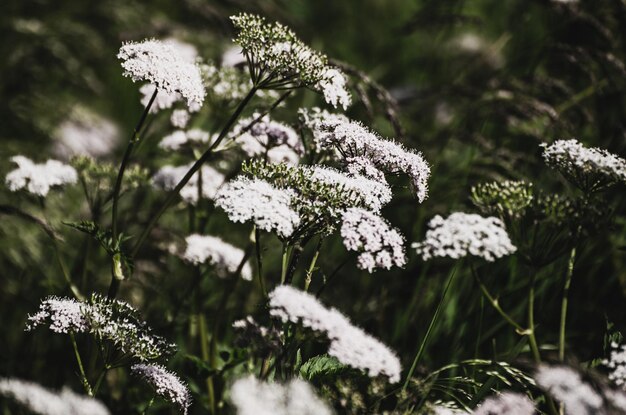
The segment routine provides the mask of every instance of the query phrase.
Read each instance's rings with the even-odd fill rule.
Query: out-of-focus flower
[[[193,234],[186,237],[186,249],[183,255],[183,259],[194,264],[208,263],[213,267],[220,278],[225,278],[235,273],[239,266],[245,255],[244,251],[232,245],[225,242],[221,238],[205,235]],[[247,280],[252,280],[252,270],[249,263],[245,262],[241,271],[241,277]]]
[[[579,373],[571,368],[564,366],[555,366],[541,365],[535,374],[534,378],[538,386],[555,399],[564,405],[565,413],[569,415],[591,415],[598,414],[603,406],[603,398],[593,388],[583,381]]]
[[[495,396],[489,397],[482,402],[473,412],[474,415],[500,415],[504,414],[519,415],[532,415],[536,413],[534,404],[527,396],[517,393],[509,392],[505,392]]]
[[[164,137],[159,143],[159,147],[165,150],[178,150],[187,145],[205,145],[212,141],[214,137],[207,132],[200,129],[192,129],[186,131],[178,130]]]
[[[171,125],[177,128],[181,128],[182,129],[186,127],[190,119],[190,115],[188,111],[184,109],[177,109],[172,112],[170,119]]]
[[[45,163],[41,164],[35,164],[32,160],[20,155],[11,157],[11,161],[17,164],[18,168],[13,170],[7,174],[5,181],[10,191],[14,192],[22,189],[37,196],[45,197],[52,187],[68,184],[75,184],[78,180],[78,176],[76,170],[72,167],[55,160],[49,160]]]
[[[197,204],[200,192],[203,198],[209,200],[213,200],[216,196],[218,189],[224,184],[225,176],[210,166],[204,165],[195,173],[181,190],[180,195],[184,201],[193,205]],[[167,165],[158,170],[152,179],[152,183],[156,188],[168,191],[172,191],[190,169],[194,163],[176,167]]]
[[[119,131],[117,127],[113,122],[82,107],[76,107],[72,111],[69,117],[60,124],[54,135],[55,141],[53,147],[53,151],[56,155],[65,160],[69,160],[73,156],[90,156],[96,158],[103,157],[109,155],[114,149],[119,140]]]

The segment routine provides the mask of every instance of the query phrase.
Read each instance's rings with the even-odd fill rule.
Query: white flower
[[[604,359],[602,363],[611,370],[608,377],[612,381],[618,386],[623,387],[626,385],[626,345],[621,346],[617,343],[613,342],[611,344],[611,351],[609,359]]]
[[[222,67],[234,67],[246,63],[246,58],[243,54],[243,51],[241,47],[237,45],[232,45],[223,52],[222,57],[221,63]]]
[[[262,382],[250,375],[249,377],[238,379],[232,386],[230,392],[232,401],[237,410],[237,415],[330,415],[332,412],[322,400],[318,398],[309,384],[299,379],[294,379],[285,384]]]
[[[40,325],[42,325],[49,321],[49,329],[57,333],[81,333],[88,330],[88,324],[83,307],[85,304],[72,299],[49,296],[40,303],[39,311],[32,315],[29,315],[26,330],[29,331]]]
[[[59,126],[54,135],[55,141],[53,151],[56,155],[66,160],[76,155],[84,155],[96,158],[102,157],[110,154],[114,149],[119,140],[119,131],[116,125],[109,120],[90,111],[81,107],[76,107],[72,111],[70,116],[63,122]]]
[[[270,232],[275,231],[280,237],[285,238],[289,237],[300,223],[300,218],[291,206],[294,193],[291,189],[279,189],[274,187],[266,181],[257,179],[251,179],[240,177],[222,187],[216,197],[216,206],[220,207],[227,213],[230,220],[234,222],[246,222],[251,221],[260,229]]]
[[[182,100],[182,96],[178,92],[170,93],[163,90],[160,90],[155,99],[149,111],[151,113],[156,113],[161,110],[172,108],[175,103]],[[140,87],[139,91],[141,94],[140,102],[145,107],[147,106],[156,88],[156,86],[152,84],[145,84]]]
[[[170,119],[171,125],[177,128],[181,128],[181,129],[186,127],[190,119],[190,115],[188,111],[184,109],[177,109],[172,112]]]
[[[548,165],[562,172],[568,179],[572,179],[576,184],[586,184],[589,180],[593,181],[589,185],[596,185],[595,181],[603,180],[610,184],[614,182],[626,182],[626,160],[611,153],[603,149],[595,148],[586,148],[581,143],[574,139],[568,140],[558,140],[550,145],[543,144],[544,149],[543,158]]]
[[[361,175],[370,179],[383,183],[387,183],[384,173],[378,169],[372,161],[368,158],[361,156],[351,157],[345,159],[347,172],[353,175]]]
[[[336,358],[342,363],[367,372],[369,376],[374,377],[381,375],[387,377],[392,384],[400,380],[401,367],[400,362],[396,355],[382,343],[351,324],[345,316],[335,309],[327,309],[313,296],[289,286],[282,285],[275,288],[269,295],[270,315],[279,318],[284,322],[291,321],[325,334],[331,342],[328,353]]]
[[[159,142],[158,146],[165,150],[173,150],[175,151],[188,144],[207,144],[212,141],[213,137],[207,132],[200,129],[192,129],[187,131],[177,130],[166,136]]]
[[[371,273],[376,268],[390,269],[393,265],[401,267],[406,264],[406,258],[404,250],[404,237],[395,229],[390,227],[387,221],[375,214],[361,208],[350,208],[343,214],[341,230],[341,234],[344,244],[348,250],[360,252],[358,259],[359,268],[366,269]]]
[[[348,123],[349,119],[344,114],[332,113],[326,110],[322,110],[318,107],[314,107],[309,109],[305,108],[299,108],[298,113],[302,122],[307,129],[310,130],[313,136],[313,146],[316,152],[328,151],[327,142],[327,134],[325,130],[328,128],[333,128],[337,125],[343,123]],[[334,149],[333,155],[337,156],[339,153]]]
[[[67,184],[73,184],[77,182],[78,178],[78,174],[74,168],[59,161],[55,160],[49,160],[45,163],[41,164],[37,164],[22,155],[12,156],[11,160],[18,165],[17,169],[13,170],[7,174],[5,181],[10,191],[14,192],[23,189],[35,195],[45,197],[52,187]]]
[[[482,402],[472,413],[475,415],[499,415],[503,414],[520,415],[533,415],[536,413],[534,404],[526,395],[510,392],[505,392],[495,396],[489,397]]]
[[[445,219],[437,214],[428,224],[429,229],[423,242],[411,244],[422,257],[426,261],[434,257],[447,257],[458,259],[469,255],[481,257],[491,262],[498,258],[511,254],[516,251],[516,247],[512,244],[501,220],[494,217],[483,217],[479,215],[456,212]]]
[[[171,402],[179,406],[185,415],[188,413],[188,409],[191,402],[191,398],[190,393],[187,387],[176,375],[160,365],[156,364],[136,364],[131,366],[131,371],[136,375],[142,378],[153,387],[158,395]]]
[[[603,399],[593,388],[584,382],[578,372],[566,366],[553,366],[541,365],[535,374],[534,378],[538,386],[544,390],[555,399],[564,405],[566,415],[593,415],[598,413],[603,405]]]
[[[351,105],[351,95],[347,88],[347,81],[345,75],[339,70],[335,68],[328,68],[324,74],[323,79],[318,82],[317,87],[323,94],[326,102],[330,104],[336,109],[339,104],[345,111]]]
[[[130,42],[123,44],[117,56],[122,62],[122,66],[125,71],[124,76],[130,77],[134,82],[145,81],[155,85],[159,90],[171,94],[178,93],[183,97],[190,108],[198,109],[203,103],[205,92],[198,66],[194,63],[189,61],[188,51],[181,49],[179,44],[169,41],[145,40],[141,42]]]
[[[198,187],[201,185],[202,198],[212,200],[215,198],[219,188],[224,184],[225,176],[213,168],[204,164],[197,173],[195,173],[181,190],[180,195],[183,200],[188,203],[194,205],[198,202],[199,191]],[[156,188],[168,191],[173,190],[180,181],[190,169],[194,163],[176,167],[167,165],[158,170],[152,179],[152,183]],[[201,176],[201,180],[197,179]]]
[[[182,258],[194,264],[208,263],[213,266],[217,274],[221,278],[225,278],[235,273],[244,257],[244,251],[232,245],[225,242],[217,237],[195,234],[187,236],[185,240],[187,244],[186,249]],[[252,280],[252,271],[250,265],[246,262],[243,267],[241,273],[241,277],[247,280]]]
[[[321,124],[320,143],[323,147],[337,147],[345,158],[362,157],[369,159],[378,169],[394,174],[403,173],[409,176],[417,197],[420,202],[426,199],[428,190],[428,185],[427,181],[430,175],[430,168],[420,152],[409,150],[400,144],[393,141],[382,138],[358,122],[354,121],[345,122],[325,123]]]
[[[106,407],[98,401],[89,397],[78,395],[65,387],[60,393],[53,392],[35,383],[30,382],[17,379],[0,378],[0,396],[13,400],[26,408],[31,412],[42,415],[109,415],[110,413]]]

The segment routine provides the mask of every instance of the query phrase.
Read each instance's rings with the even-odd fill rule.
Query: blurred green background
[[[626,4],[623,0],[580,1],[518,0],[351,0],[217,1],[201,0],[155,1],[4,0],[0,4],[0,176],[12,168],[9,157],[20,153],[39,161],[50,157],[54,132],[74,105],[83,105],[116,121],[125,141],[141,112],[138,87],[123,77],[116,53],[123,40],[175,37],[196,45],[204,57],[218,60],[234,33],[227,16],[244,10],[290,25],[302,39],[333,58],[354,65],[387,90],[395,100],[402,131],[396,131],[384,115],[384,108],[371,89],[363,88],[371,101],[367,106],[357,98],[347,114],[422,151],[432,167],[429,198],[421,205],[399,183],[399,192],[383,214],[406,235],[408,243],[422,239],[427,221],[434,215],[473,210],[468,198],[471,186],[485,180],[526,178],[544,190],[562,193],[567,189],[562,179],[542,163],[539,143],[572,137],[626,157],[626,44]],[[45,332],[23,333],[26,314],[35,310],[41,296],[65,293],[48,241],[35,226],[0,215],[0,376],[17,376],[55,386],[77,384],[65,339]],[[324,303],[332,304],[398,352],[405,368],[409,366],[436,306],[453,261],[425,263],[410,250],[407,268],[366,274],[349,262],[323,294]],[[582,245],[573,280],[568,328],[568,351],[582,362],[602,356],[607,322],[616,324],[613,329],[626,331],[626,231],[624,186],[616,187],[606,198],[616,215],[610,230],[589,236]],[[448,363],[475,356],[517,359],[508,353],[520,340],[491,309],[483,306],[468,269],[461,269],[452,287],[444,313],[417,371],[423,373]],[[162,246],[184,212],[174,209],[161,223],[152,242],[140,255],[137,273],[121,294],[140,308],[150,324],[180,344],[185,337],[186,325],[170,325],[167,307],[188,285],[193,272],[167,256]],[[547,349],[556,343],[562,280],[567,258],[561,257],[540,274],[537,305],[538,338]],[[522,321],[525,310],[527,270],[512,258],[481,269],[484,279],[508,309]],[[50,198],[51,218],[66,240],[65,253],[70,259],[81,255],[83,237],[60,225],[60,221],[86,219],[79,189],[56,193]],[[249,294],[251,285],[240,284],[228,307],[227,322],[259,310],[260,296]],[[104,292],[109,278],[108,263],[103,253],[92,257],[87,274],[94,287]],[[347,255],[337,238],[323,248],[320,267],[329,274]],[[210,233],[220,235],[238,229],[241,247],[248,238],[243,227],[232,226],[221,212],[209,224]],[[297,93],[278,119],[293,122],[298,106],[321,102],[310,93]],[[203,288],[208,321],[226,283],[219,281]],[[11,195],[4,186],[0,190],[0,202],[31,210],[33,202]],[[147,209],[156,196],[140,188],[132,202]],[[134,232],[132,219],[146,220],[139,207],[136,216],[126,214],[126,226]],[[137,157],[151,168],[162,163],[146,155]],[[184,378],[194,384],[194,374],[181,364]],[[122,144],[110,161],[118,164],[123,148]],[[229,343],[228,323],[224,323],[224,344]],[[268,273],[279,265],[270,263]]]

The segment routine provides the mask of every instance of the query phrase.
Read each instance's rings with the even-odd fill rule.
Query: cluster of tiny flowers
[[[618,386],[624,387],[626,384],[626,345],[621,346],[615,342],[611,342],[611,352],[609,358],[603,360],[603,364],[611,370],[608,377],[613,382]]]
[[[345,159],[346,165],[346,171],[353,175],[361,175],[376,181],[383,183],[387,183],[386,178],[383,172],[376,167],[372,161],[368,158],[361,156],[355,157],[349,157]]]
[[[304,127],[312,133],[313,139],[313,148],[319,153],[329,150],[326,146],[325,147],[327,134],[325,130],[329,128],[333,128],[336,125],[349,122],[349,119],[344,114],[336,113],[332,113],[324,109],[324,110],[317,107],[309,108],[302,108],[298,110],[299,117]]]
[[[173,403],[179,406],[185,415],[188,413],[188,409],[191,402],[191,395],[186,385],[175,375],[162,366],[157,364],[136,364],[131,366],[131,370],[135,375],[140,377],[155,389],[156,394]]]
[[[12,156],[11,161],[18,165],[18,168],[13,170],[7,174],[5,181],[10,191],[14,192],[22,189],[30,193],[38,196],[45,197],[52,187],[67,184],[73,184],[77,182],[78,178],[78,174],[74,168],[59,161],[55,160],[49,160],[45,163],[37,164],[22,155]]]
[[[81,107],[77,107],[73,109],[69,118],[61,123],[54,135],[55,141],[53,151],[56,155],[66,160],[71,158],[72,156],[83,155],[97,158],[109,155],[115,147],[119,138],[119,132],[117,127],[113,122],[86,109]]]
[[[445,219],[438,215],[431,219],[428,225],[429,229],[423,241],[412,245],[425,261],[429,260],[434,257],[449,257],[455,259],[459,259],[470,255],[480,257],[491,262],[516,251],[516,247],[512,244],[501,220],[494,217],[483,217],[479,215],[456,212]]]
[[[322,131],[326,133],[321,138],[321,146],[338,148],[345,158],[362,156],[368,159],[379,169],[390,173],[406,173],[410,178],[416,195],[420,203],[427,198],[428,186],[427,181],[430,175],[430,168],[420,152],[409,150],[400,144],[393,141],[384,139],[368,129],[360,123],[355,121],[350,121],[333,124],[326,123],[322,125]]]
[[[603,405],[603,398],[593,388],[583,381],[579,373],[571,368],[564,366],[553,366],[541,365],[535,374],[534,378],[538,386],[563,405],[567,415],[590,415],[599,413]]]
[[[526,415],[532,415],[536,413],[534,404],[526,395],[510,392],[505,392],[496,396],[490,397],[484,400],[473,412],[474,415],[499,415],[503,414]]]
[[[243,119],[233,128],[231,136],[247,156],[252,157],[261,156],[265,157],[268,162],[275,163],[285,162],[289,164],[297,164],[304,151],[304,146],[299,136],[294,129],[282,123],[271,120],[269,116],[265,116],[255,122],[259,114],[255,114],[251,117]]]
[[[406,258],[404,250],[404,238],[397,230],[391,227],[387,221],[379,216],[361,208],[350,208],[343,214],[341,230],[344,245],[348,250],[360,252],[358,259],[358,267],[371,273],[376,268],[390,269],[394,265],[400,267],[406,265]]]
[[[0,378],[0,395],[6,398],[14,401],[25,408],[30,412],[41,415],[109,415],[110,413],[106,407],[98,401],[89,397],[78,395],[65,387],[60,393],[51,391],[35,383],[30,382],[17,379],[4,378]]]
[[[130,77],[134,82],[141,81],[146,81],[156,86],[159,90],[169,94],[179,93],[186,101],[188,108],[195,110],[199,109],[204,101],[205,91],[199,68],[194,62],[189,60],[190,56],[185,50],[181,50],[177,42],[150,39],[139,42],[128,42],[121,47],[117,57],[122,61],[121,65],[125,71],[124,75]]]
[[[504,181],[498,182],[482,183],[472,187],[471,192],[472,202],[484,213],[502,216],[515,217],[521,214],[532,202],[534,198],[532,183],[521,181]]]
[[[275,231],[281,237],[286,238],[290,236],[300,223],[300,217],[292,208],[292,200],[295,195],[291,189],[278,189],[263,180],[240,177],[228,183],[221,188],[216,197],[216,206],[220,207],[227,213],[230,220],[234,222],[246,222],[251,221],[260,229],[270,232]]]
[[[216,196],[219,189],[223,184],[225,180],[225,176],[210,166],[204,165],[194,174],[180,192],[181,198],[187,203],[194,205],[198,202],[200,191],[203,199],[213,200]],[[152,179],[152,183],[157,189],[161,189],[167,191],[173,190],[180,181],[192,167],[192,162],[191,164],[176,167],[167,165],[158,170]],[[201,175],[201,180],[198,179]]]
[[[346,76],[339,70],[335,68],[328,68],[324,74],[323,79],[318,82],[317,87],[322,93],[326,102],[336,108],[339,104],[345,110],[351,105],[351,95],[347,88],[347,83]]]
[[[30,331],[39,326],[48,324],[51,330],[58,333],[89,333],[101,340],[111,341],[119,350],[140,360],[148,360],[157,358],[172,351],[174,346],[169,344],[161,337],[153,334],[150,328],[143,321],[139,320],[137,311],[126,303],[116,300],[109,300],[94,293],[89,301],[81,302],[65,298],[50,297],[43,300],[37,313],[28,317],[26,330]]]
[[[177,128],[181,128],[181,129],[186,127],[190,119],[190,113],[185,109],[177,109],[172,112],[170,118],[170,122],[172,126]]]
[[[239,267],[244,257],[244,251],[228,243],[217,237],[195,234],[186,237],[186,249],[183,255],[183,259],[196,265],[206,263],[210,264],[215,270],[217,274],[220,278],[225,278],[235,273]],[[247,280],[252,280],[252,271],[250,266],[246,261],[241,271],[241,277]]]
[[[259,16],[243,13],[230,18],[239,32],[234,42],[239,45],[253,66],[272,76],[276,77],[278,81],[290,81],[296,84],[303,84],[309,86],[313,86],[323,79],[328,69],[326,64],[327,60],[326,56],[310,48],[299,39],[292,30],[279,23],[266,23],[265,19]]]
[[[199,129],[191,129],[186,131],[181,130],[177,130],[163,138],[159,143],[159,147],[164,150],[176,151],[187,145],[202,144],[206,144],[213,140],[212,139],[211,135],[206,131]]]
[[[626,182],[626,160],[611,153],[603,149],[595,148],[586,148],[581,143],[574,139],[568,140],[558,140],[550,145],[543,144],[544,149],[543,156],[546,163],[560,171],[567,176],[577,178],[583,178],[588,175],[602,176],[609,182]]]
[[[329,415],[333,413],[328,407],[315,393],[310,385],[301,379],[294,379],[285,384],[262,382],[251,376],[238,379],[231,387],[231,400],[235,407],[238,415]]]
[[[284,322],[290,321],[294,323],[299,323],[315,331],[323,333],[330,339],[329,355],[334,356],[342,363],[367,372],[370,377],[386,376],[392,384],[400,380],[401,365],[397,356],[386,346],[357,327],[353,326],[345,316],[334,308],[328,309],[321,304],[314,296],[289,286],[278,286],[269,295],[270,315],[279,318]]]

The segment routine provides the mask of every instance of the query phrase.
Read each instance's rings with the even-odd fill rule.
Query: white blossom
[[[230,391],[231,400],[235,407],[238,415],[329,415],[333,412],[329,408],[314,392],[311,386],[303,380],[294,379],[284,384],[264,382],[258,380],[252,376],[238,379],[232,386]]]
[[[119,131],[117,126],[113,122],[82,107],[76,107],[72,111],[69,117],[60,124],[54,135],[55,141],[53,147],[53,152],[62,159],[67,160],[76,155],[85,155],[97,158],[109,155],[114,149],[119,140]]]
[[[318,82],[317,87],[323,94],[326,102],[336,108],[340,105],[345,110],[351,105],[351,95],[347,88],[347,81],[345,75],[339,70],[335,68],[328,68],[324,74],[323,79]]]
[[[78,174],[74,168],[59,161],[55,160],[49,160],[45,163],[41,164],[35,164],[32,160],[20,155],[12,156],[11,160],[18,165],[18,168],[13,170],[7,174],[5,181],[10,191],[14,192],[23,189],[35,195],[45,197],[52,187],[76,183],[78,179]]]
[[[186,145],[205,145],[213,141],[215,137],[212,136],[207,132],[200,129],[191,129],[186,131],[181,130],[177,130],[163,138],[158,145],[162,150],[171,150],[175,151]]]
[[[620,345],[616,342],[612,342],[610,355],[608,359],[604,359],[602,363],[610,369],[609,378],[616,385],[622,387],[626,386],[626,345]]]
[[[579,373],[571,368],[564,366],[553,366],[541,365],[535,374],[534,378],[538,386],[559,402],[563,404],[567,415],[591,415],[599,413],[603,405],[603,398],[593,388],[583,381]]]
[[[224,183],[225,176],[210,166],[204,165],[195,173],[181,190],[180,195],[183,200],[188,203],[194,205],[198,203],[199,190],[198,188],[201,184],[201,192],[204,199],[212,200],[216,197],[218,190]],[[159,169],[152,179],[152,183],[156,188],[168,191],[173,190],[180,181],[191,168],[193,163],[177,167],[168,165]]]
[[[333,128],[340,123],[349,123],[349,118],[343,114],[337,113],[332,113],[324,109],[324,110],[317,107],[309,108],[299,108],[298,113],[303,124],[307,129],[311,131],[313,138],[313,146],[316,152],[318,153],[329,150],[327,146],[327,136],[326,129]],[[336,157],[339,153],[334,147],[332,155]]]
[[[361,156],[351,157],[345,159],[347,172],[353,175],[361,175],[370,179],[383,183],[387,183],[384,173],[376,167],[374,163],[368,158]]]
[[[179,93],[186,101],[188,107],[198,109],[203,103],[205,92],[198,66],[188,60],[187,50],[181,49],[179,44],[171,41],[161,41],[153,39],[149,39],[141,42],[128,42],[122,45],[117,57],[122,61],[121,65],[125,71],[124,76],[130,77],[134,82],[141,81],[146,81],[156,86],[159,90],[170,94]]]
[[[242,47],[233,44],[224,51],[222,55],[221,63],[222,67],[234,67],[246,63],[246,58],[243,53]]]
[[[187,246],[183,255],[183,259],[196,265],[204,263],[208,263],[213,266],[217,274],[221,278],[225,278],[236,272],[245,255],[244,251],[232,245],[225,242],[221,238],[206,235],[192,234],[185,238]],[[243,266],[241,273],[242,278],[248,280],[252,280],[252,269],[247,261]]]
[[[375,214],[366,210],[358,208],[350,208],[343,214],[341,230],[344,245],[348,250],[360,252],[358,259],[358,267],[373,272],[374,268],[382,268],[389,269],[393,266],[403,267],[406,263],[406,258],[404,250],[404,238],[396,229],[392,228],[386,220]]]
[[[183,413],[186,415],[191,401],[190,393],[187,387],[179,378],[179,377],[162,366],[157,364],[136,364],[131,366],[131,371],[136,375],[144,379],[147,383],[153,387],[158,395],[171,402],[179,406]]]
[[[176,102],[182,101],[182,96],[176,92],[170,93],[160,89],[149,111],[151,113],[156,113],[161,110],[172,108]],[[152,84],[145,84],[140,87],[139,91],[141,95],[140,102],[145,107],[147,106],[156,88],[156,86]]]
[[[170,118],[170,122],[173,126],[177,128],[181,128],[181,129],[186,127],[190,119],[190,114],[187,110],[183,109],[177,109],[172,112]]]
[[[386,346],[357,327],[353,326],[345,316],[334,308],[327,309],[312,295],[289,286],[282,285],[275,288],[269,295],[270,315],[278,318],[285,322],[289,321],[300,324],[311,329],[325,334],[330,339],[329,355],[334,356],[342,363],[367,372],[369,376],[374,377],[381,375],[387,377],[391,383],[397,383],[400,379],[401,368],[399,358]]]
[[[536,412],[533,402],[525,395],[518,393],[508,392],[504,392],[496,396],[488,397],[471,413],[475,415],[500,415],[504,414],[519,415],[534,415]]]
[[[89,326],[84,311],[85,304],[72,299],[49,296],[40,303],[39,309],[34,315],[29,315],[26,330],[29,331],[38,326],[46,324],[49,320],[49,329],[57,333],[81,333],[87,331]]]
[[[434,257],[449,257],[455,259],[459,259],[469,255],[481,257],[486,260],[491,262],[516,251],[516,247],[512,244],[501,220],[494,217],[483,217],[479,215],[458,212],[450,214],[446,219],[438,215],[430,220],[425,238],[422,242],[411,244],[422,257],[426,261]]]
[[[384,139],[355,120],[350,122],[326,123],[321,124],[320,143],[323,147],[336,147],[346,158],[357,157],[363,157],[369,159],[378,169],[394,174],[403,173],[409,176],[417,197],[420,202],[426,199],[428,190],[428,185],[427,181],[430,175],[430,168],[420,152],[407,149],[402,145],[391,140]]]
[[[5,378],[0,378],[0,395],[12,400],[26,408],[31,412],[41,415],[109,415],[110,413],[104,405],[95,399],[85,396],[77,395],[68,388],[64,388],[60,393],[49,390],[35,383],[17,379]]]
[[[300,217],[291,207],[292,199],[295,195],[291,189],[279,189],[274,187],[266,181],[257,179],[251,179],[240,177],[228,183],[221,188],[216,197],[216,205],[224,210],[232,222],[246,222],[251,221],[260,229],[270,232],[275,231],[280,237],[285,238],[289,237],[300,223]]]

